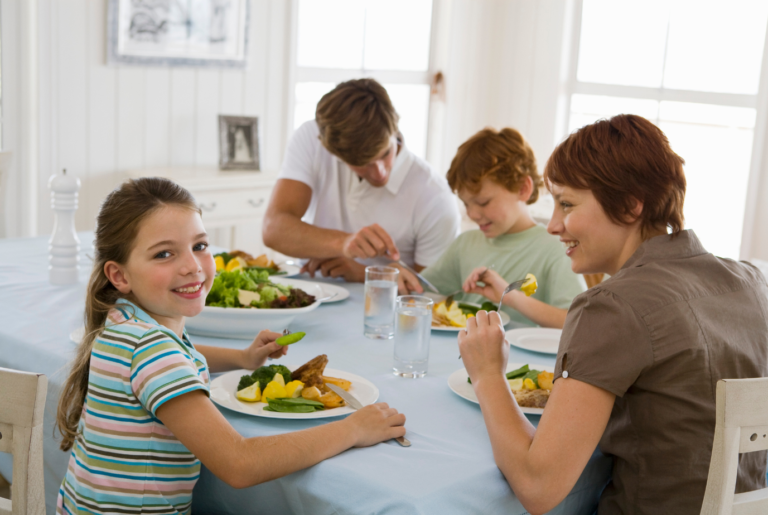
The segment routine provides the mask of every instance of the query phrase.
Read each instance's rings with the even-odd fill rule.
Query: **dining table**
[[[259,485],[242,489],[233,489],[203,466],[193,494],[192,513],[337,514],[385,513],[400,514],[527,514],[496,465],[480,406],[457,395],[449,388],[448,377],[463,366],[458,356],[457,332],[432,330],[427,375],[421,378],[404,378],[393,375],[393,340],[370,340],[363,335],[364,285],[341,282],[335,279],[299,276],[303,280],[342,286],[350,292],[348,299],[327,303],[294,319],[288,329],[307,333],[303,341],[291,346],[286,356],[274,362],[296,367],[321,354],[328,355],[328,367],[360,375],[378,387],[379,399],[405,414],[409,448],[391,441],[364,448],[353,448],[311,467]],[[69,334],[82,326],[86,288],[92,265],[93,232],[80,232],[79,282],[64,286],[51,285],[48,278],[48,236],[0,240],[0,367],[46,374],[48,381],[44,434],[44,476],[47,513],[54,513],[59,486],[66,472],[69,454],[61,451],[54,426],[58,396],[77,348]],[[594,514],[601,492],[610,477],[612,461],[596,449],[569,495],[550,514]],[[255,417],[218,407],[226,418],[243,437],[269,436],[310,428],[339,418],[303,420]],[[511,347],[510,362],[553,366],[554,356]],[[192,343],[244,349],[251,341],[191,335]],[[12,463],[10,455],[0,453],[0,473],[10,479]],[[526,415],[535,426],[540,416]]]

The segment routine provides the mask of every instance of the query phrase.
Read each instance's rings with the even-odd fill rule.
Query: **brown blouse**
[[[699,514],[708,474],[715,424],[715,392],[718,379],[768,377],[768,286],[762,274],[749,264],[718,258],[707,252],[690,229],[673,238],[664,234],[644,242],[616,275],[576,297],[568,313],[559,348],[555,377],[570,377],[604,389],[616,395],[614,407],[600,445],[601,452],[613,458],[613,474],[600,499],[598,514]],[[766,451],[742,455],[738,472],[737,493],[766,487]]]

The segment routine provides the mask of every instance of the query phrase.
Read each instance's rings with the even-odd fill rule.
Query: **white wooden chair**
[[[716,393],[716,425],[710,466],[701,515],[747,515],[768,513],[768,488],[750,492],[735,494],[739,453],[753,452],[768,449],[768,378],[757,378],[753,379],[729,379],[718,381]]]
[[[0,515],[43,514],[45,509],[43,462],[43,419],[47,387],[47,378],[43,375],[0,368],[0,451],[13,454],[13,474],[11,488],[11,500],[0,498]]]

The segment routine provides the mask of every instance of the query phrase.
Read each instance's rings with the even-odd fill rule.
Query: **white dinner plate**
[[[288,413],[264,411],[267,404],[262,402],[250,403],[238,400],[235,395],[241,376],[252,373],[248,370],[235,370],[222,375],[213,380],[210,389],[210,398],[219,405],[228,409],[252,416],[283,419],[313,419],[337,417],[352,413],[356,411],[348,406],[326,410],[317,411],[310,413]],[[349,393],[353,395],[365,406],[376,402],[379,396],[379,390],[375,385],[363,377],[350,373],[334,369],[326,368],[322,375],[344,379],[352,382]]]
[[[295,264],[291,263],[281,263],[278,267],[280,271],[286,273],[276,276],[279,277],[291,277],[299,275],[301,267]]]
[[[542,328],[523,328],[507,330],[506,337],[510,344],[516,347],[530,351],[547,354],[557,355],[562,330],[551,328]]]
[[[437,326],[432,326],[431,329],[435,331],[456,332],[465,329],[461,327]],[[501,319],[504,326],[508,324],[511,320],[509,315],[502,311],[500,314]]]
[[[313,283],[318,285],[321,287],[325,294],[324,296],[329,296],[335,294],[337,295],[331,299],[323,302],[326,303],[332,303],[341,301],[349,298],[350,294],[349,290],[343,287],[334,284],[322,283]]]
[[[451,374],[448,379],[448,385],[452,391],[461,397],[474,403],[479,404],[473,388],[471,384],[467,382],[469,376],[466,369],[460,369]],[[554,367],[547,365],[536,364],[528,363],[530,369],[552,372],[554,372]],[[544,408],[530,408],[520,407],[521,411],[525,414],[538,415],[543,414]],[[506,370],[508,372],[519,368],[525,365],[524,363],[508,363]]]

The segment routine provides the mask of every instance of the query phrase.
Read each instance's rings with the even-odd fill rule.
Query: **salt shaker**
[[[78,194],[81,184],[78,178],[67,174],[65,168],[61,175],[52,175],[48,182],[48,186],[51,191],[51,205],[55,215],[55,219],[52,237],[49,242],[49,280],[52,284],[61,285],[72,284],[78,282],[79,240],[76,233],[74,216],[78,202]]]

